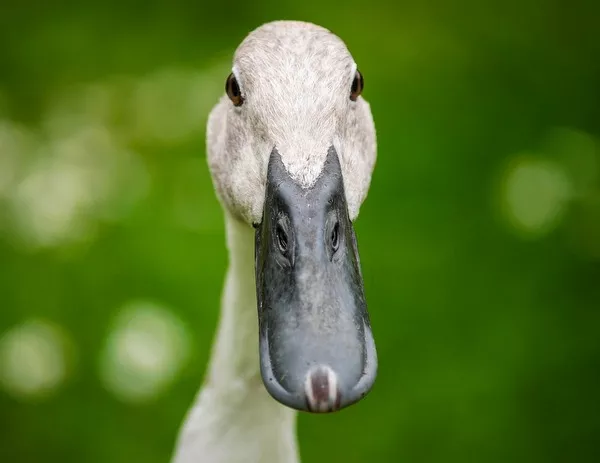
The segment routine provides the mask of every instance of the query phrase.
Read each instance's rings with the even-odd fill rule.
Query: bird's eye
[[[232,72],[228,77],[226,81],[225,89],[228,96],[235,106],[241,106],[244,100],[243,100],[239,86],[236,78]]]
[[[351,86],[351,93],[350,98],[352,101],[356,101],[358,97],[362,92],[364,87],[364,79],[362,75],[359,70],[357,70]]]

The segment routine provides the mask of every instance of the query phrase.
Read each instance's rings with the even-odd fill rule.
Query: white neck
[[[221,317],[206,379],[186,419],[177,443],[173,463],[298,463],[298,454],[296,444],[296,412],[281,405],[269,396],[260,378],[258,354],[258,329],[254,269],[254,231],[250,226],[226,215],[227,244],[229,251],[229,263],[222,300]]]

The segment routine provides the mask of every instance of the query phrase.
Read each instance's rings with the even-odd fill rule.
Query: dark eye
[[[352,101],[356,101],[358,97],[362,92],[364,88],[364,79],[362,75],[359,70],[357,70],[351,87],[351,93],[350,98]]]
[[[233,73],[228,76],[225,87],[228,96],[235,106],[241,106],[244,100],[243,100],[239,86],[236,78]]]

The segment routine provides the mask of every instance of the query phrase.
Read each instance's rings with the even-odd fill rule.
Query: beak
[[[355,403],[367,394],[376,378],[377,356],[368,316],[355,233],[349,217],[340,164],[336,151],[331,146],[322,172],[313,187],[304,189],[290,177],[276,149],[271,154],[268,167],[266,193],[262,223],[257,226],[255,256],[261,375],[267,390],[280,403],[297,410],[315,412],[332,412]]]

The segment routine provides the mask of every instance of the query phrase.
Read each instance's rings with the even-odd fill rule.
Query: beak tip
[[[263,382],[269,394],[278,402],[285,406],[299,411],[319,414],[339,411],[363,399],[371,390],[377,375],[377,355],[370,327],[365,324],[365,336],[364,341],[366,357],[362,365],[361,372],[358,378],[351,374],[348,361],[334,362],[306,362],[313,365],[306,369],[292,367],[294,363],[286,363],[275,368],[271,361],[271,355],[268,336],[260,336],[260,368]],[[285,376],[277,372],[286,371]]]
[[[306,376],[304,391],[308,410],[315,413],[330,412],[338,410],[341,404],[341,393],[339,388],[337,375],[328,365],[323,365],[312,368]]]

